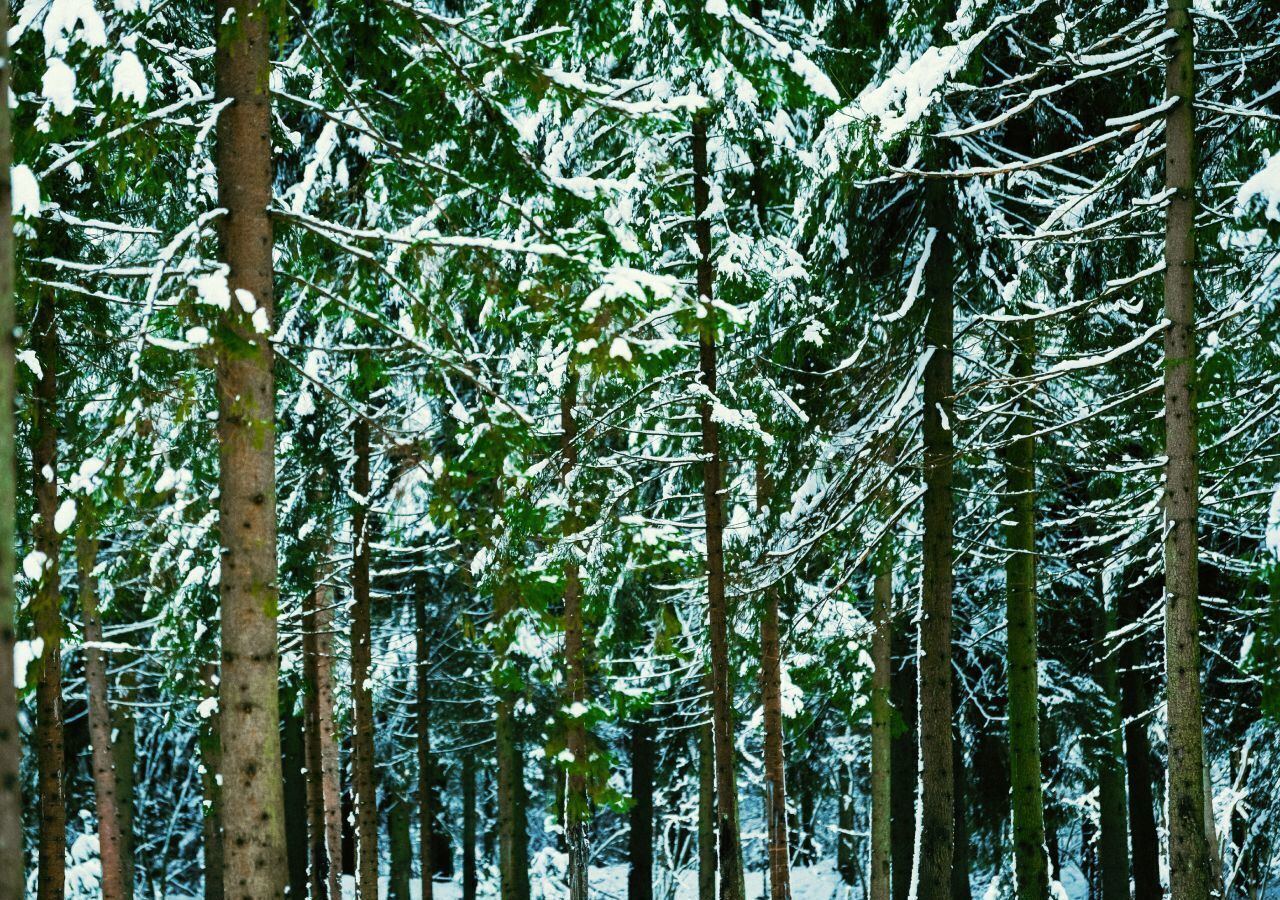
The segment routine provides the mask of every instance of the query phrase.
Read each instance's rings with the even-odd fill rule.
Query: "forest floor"
[[[797,867],[793,872],[793,897],[808,900],[842,900],[851,895],[842,890],[832,862],[823,862],[813,867]],[[625,900],[627,893],[627,865],[621,865],[593,868],[590,877],[591,896],[600,900]],[[532,878],[532,900],[563,900],[564,885],[557,880]],[[672,900],[697,900],[697,872],[689,870],[681,880]],[[461,882],[435,882],[433,900],[460,900],[462,893]],[[765,895],[761,872],[747,872],[746,877],[747,897],[756,898]],[[350,876],[343,876],[344,900],[352,900],[355,894],[354,881]],[[481,883],[480,898],[497,897],[496,884]],[[388,877],[383,875],[380,879],[380,898],[387,898]],[[420,886],[416,879],[411,884],[411,900],[420,900]],[[667,883],[655,884],[655,896],[662,896]],[[660,876],[660,882],[668,881]]]

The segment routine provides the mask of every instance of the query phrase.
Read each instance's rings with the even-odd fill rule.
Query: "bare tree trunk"
[[[698,113],[693,119],[693,154],[695,231],[699,254],[697,269],[698,302],[704,305],[703,325],[700,336],[700,382],[708,395],[700,402],[703,466],[703,492],[707,554],[709,636],[711,648],[711,700],[716,783],[716,818],[720,880],[719,900],[745,900],[743,868],[738,819],[738,805],[734,753],[734,718],[729,625],[730,614],[726,595],[723,550],[724,515],[722,489],[722,461],[719,443],[719,428],[712,415],[712,401],[717,389],[717,348],[714,310],[710,303],[714,289],[711,256],[711,226],[705,214],[709,204],[706,114]]]
[[[14,237],[12,217],[12,191],[10,179],[12,152],[8,103],[0,104],[0,858],[10,862],[0,867],[0,900],[22,900],[25,888],[20,767],[21,743],[17,714],[14,660],[16,602],[14,587],[15,557],[15,507],[16,485],[14,414],[15,393],[14,326]],[[9,0],[0,0],[0,97],[9,97],[10,72],[8,44]]]
[[[631,789],[634,805],[629,812],[628,858],[629,863],[627,900],[653,900],[654,832],[653,828],[655,760],[656,753],[653,725],[640,719],[631,725],[630,742],[631,774]]]
[[[354,709],[353,780],[356,808],[357,884],[359,900],[375,900],[378,896],[378,811],[371,672],[372,649],[371,644],[370,552],[369,508],[371,487],[370,476],[370,425],[363,413],[358,413],[354,428],[355,463],[353,477],[352,537],[353,543],[351,627],[351,687]]]
[[[470,750],[464,751],[462,779],[463,809],[463,900],[477,900],[478,880],[476,850],[476,838],[478,814],[476,792],[476,780],[474,754]]]
[[[122,886],[126,900],[131,900],[134,894],[134,841],[133,832],[134,810],[134,767],[136,759],[136,725],[131,705],[134,699],[135,673],[127,669],[118,676],[119,701],[111,707],[112,727],[116,739],[111,743],[117,782],[117,794],[121,839]]]
[[[1164,494],[1165,530],[1165,654],[1167,685],[1170,891],[1172,900],[1207,900],[1210,893],[1210,864],[1205,828],[1203,773],[1203,720],[1200,678],[1200,658],[1197,525],[1198,521],[1198,463],[1195,293],[1196,135],[1194,118],[1193,25],[1189,12],[1190,0],[1168,0],[1167,27],[1176,34],[1169,43],[1165,96],[1178,100],[1166,114],[1165,186],[1173,191],[1166,208],[1164,301],[1168,325],[1164,334],[1164,378],[1166,466]]]
[[[1036,486],[1034,409],[1027,380],[1032,376],[1036,351],[1034,323],[1029,321],[1012,325],[1016,348],[1012,374],[1018,380],[1014,387],[1013,412],[1009,428],[1010,444],[1006,449],[1005,468],[1007,488],[1006,565],[1008,709],[1014,855],[1018,900],[1048,900],[1049,878],[1045,848],[1044,808],[1039,729],[1035,497]]]
[[[1163,894],[1159,870],[1159,844],[1155,819],[1150,741],[1147,729],[1148,697],[1145,677],[1140,668],[1144,661],[1138,650],[1136,639],[1130,636],[1118,650],[1118,663],[1121,669],[1121,709],[1124,731],[1134,898],[1158,900]],[[1120,630],[1136,623],[1140,618],[1139,601],[1131,591],[1124,591],[1117,600]]]
[[[892,594],[893,590],[892,560],[887,548],[879,554],[873,588],[873,623],[872,646],[873,675],[871,703],[872,721],[871,749],[870,900],[890,900],[891,884],[891,797],[892,777],[891,766],[892,738],[891,729],[892,709],[890,701],[891,671]]]
[[[63,632],[59,563],[60,537],[54,525],[58,506],[57,461],[57,380],[59,349],[54,300],[49,288],[40,292],[31,340],[42,371],[36,389],[32,432],[34,489],[37,517],[33,526],[35,551],[43,556],[41,574],[31,603],[36,635],[43,643],[37,687],[36,749],[40,805],[38,900],[62,900],[64,890],[66,830],[63,708],[61,678],[61,641]]]
[[[906,627],[895,623],[892,627],[891,646],[893,658],[900,660],[892,674],[890,690],[894,708],[904,728],[891,739],[892,751],[890,783],[891,825],[891,848],[892,900],[909,900],[914,864],[913,850],[916,830],[916,806],[918,746],[916,707],[918,683],[913,645]]]
[[[434,810],[432,800],[432,782],[434,771],[430,739],[429,649],[426,630],[427,626],[425,596],[420,588],[415,597],[415,631],[416,717],[418,770],[418,809],[420,825],[419,841],[421,900],[433,900],[432,846]]]
[[[1123,761],[1123,735],[1116,668],[1117,662],[1115,648],[1110,646],[1107,637],[1115,622],[1114,610],[1107,607],[1100,576],[1096,580],[1100,604],[1095,622],[1096,658],[1094,677],[1109,706],[1103,732],[1096,741],[1095,753],[1099,793],[1099,822],[1098,853],[1100,900],[1130,900],[1128,832]]]
[[[219,518],[222,547],[220,588],[222,651],[220,694],[223,767],[224,884],[238,900],[265,900],[282,895],[287,877],[278,705],[277,576],[275,460],[275,394],[272,350],[267,334],[259,333],[245,305],[264,311],[268,330],[274,317],[271,205],[272,187],[271,107],[269,91],[270,39],[269,4],[256,0],[216,0],[216,99],[232,101],[218,116],[216,157],[219,205],[228,211],[221,221],[221,248],[234,301],[222,315],[222,328],[236,336],[235,342],[219,341],[217,364],[219,471]]]
[[[936,230],[925,284],[931,303],[926,329],[927,361],[924,374],[924,526],[919,671],[920,819],[915,879],[918,900],[947,900],[951,888],[955,832],[955,810],[952,735],[952,608],[953,510],[952,487],[953,441],[951,430],[954,307],[952,279],[952,256],[945,185],[931,181],[926,187],[926,225]]]
[[[204,864],[204,900],[224,900],[224,869],[225,863],[222,791],[219,779],[223,769],[221,746],[221,711],[214,708],[203,721],[198,739],[201,753],[203,806],[202,829]],[[211,662],[202,663],[202,686],[207,700],[218,696],[218,666]]]
[[[94,782],[101,870],[100,890],[103,900],[124,900],[124,871],[114,754],[111,745],[112,732],[106,658],[102,648],[103,632],[97,597],[97,577],[95,573],[99,542],[92,530],[96,524],[86,499],[77,536],[77,556],[80,602],[84,622],[86,687],[92,758],[91,768]]]
[[[586,653],[580,579],[575,547],[567,549],[564,595],[565,664],[566,668],[565,703],[570,710],[566,736],[566,748],[570,755],[566,776],[566,788],[562,818],[568,850],[568,900],[588,900],[589,832],[590,809],[587,794],[587,738],[584,719],[575,709],[585,704],[587,697],[586,672]],[[578,457],[575,414],[578,374],[569,366],[561,406],[561,430],[562,479],[568,505],[563,524],[564,538],[569,539],[579,528],[574,495],[573,479]]]
[[[296,686],[281,687],[280,705],[282,714],[281,733],[283,781],[285,804],[286,848],[288,871],[288,891],[290,897],[304,897],[308,889],[308,834],[306,756],[304,726],[305,715],[300,715],[296,708]]]
[[[784,724],[781,699],[782,681],[782,654],[779,615],[780,590],[778,585],[772,585],[765,590],[765,603],[761,623],[761,685],[764,739],[764,794],[767,842],[769,896],[774,900],[791,900],[789,833],[787,818],[784,746]],[[756,470],[757,508],[762,513],[768,505],[773,486],[763,459],[758,459]]]
[[[499,685],[497,691],[495,734],[497,765],[497,824],[501,894],[504,900],[530,900],[530,891],[524,762],[515,714],[517,696],[508,686]],[[517,597],[514,587],[507,582],[498,585],[495,597],[495,621],[501,623],[515,610]],[[501,669],[507,663],[504,649],[497,668]]]
[[[717,864],[715,807],[715,770],[712,725],[709,718],[697,730],[699,777],[698,834],[699,868],[699,900],[715,900],[717,877]],[[708,696],[711,690],[711,679],[709,673],[703,679]]]
[[[334,718],[335,710],[333,667],[334,596],[332,587],[327,584],[328,567],[321,567],[314,586],[304,600],[303,633],[304,674],[308,687],[306,703],[309,832],[311,867],[311,887],[313,900],[338,900],[341,896],[341,843],[342,839],[339,750]]]

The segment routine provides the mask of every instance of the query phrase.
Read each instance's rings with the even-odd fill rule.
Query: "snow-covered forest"
[[[391,900],[1257,900],[1280,895],[1280,6],[1269,0],[71,0],[0,0],[0,336],[0,470],[0,899]]]

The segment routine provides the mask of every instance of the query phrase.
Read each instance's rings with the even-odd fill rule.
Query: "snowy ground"
[[[798,868],[793,871],[793,896],[807,900],[844,900],[857,894],[850,894],[841,887],[832,864],[827,863],[808,868]],[[601,900],[626,900],[627,868],[626,864],[592,869],[590,880],[590,895]],[[533,877],[533,900],[562,900],[564,888],[561,882],[543,878]],[[661,892],[665,885],[657,885],[656,895],[664,900],[695,900],[697,893],[696,870],[686,873],[673,896],[665,897]],[[462,894],[460,882],[435,882],[433,900],[460,900]],[[748,872],[746,876],[748,898],[760,898],[764,896],[761,872]],[[354,880],[349,876],[343,876],[344,900],[354,899]],[[490,898],[497,897],[494,885],[487,883],[481,885],[480,897]],[[415,879],[411,882],[411,900],[420,900],[420,886]],[[380,877],[380,897],[387,897],[387,876]]]

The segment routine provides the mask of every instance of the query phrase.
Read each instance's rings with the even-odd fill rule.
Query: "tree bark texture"
[[[431,709],[429,671],[429,653],[425,596],[420,589],[414,599],[415,619],[415,642],[416,710],[415,721],[417,734],[420,879],[420,900],[433,900],[433,872],[432,839],[434,827],[434,809],[432,793],[434,769],[431,747],[430,723]]]
[[[353,548],[351,626],[351,686],[354,710],[353,775],[356,809],[357,889],[360,900],[376,900],[378,888],[378,828],[377,783],[373,716],[374,710],[371,676],[372,642],[370,580],[370,539],[369,506],[371,488],[370,475],[370,427],[367,417],[358,413],[354,428],[354,454],[352,524]]]
[[[265,2],[258,0],[216,0],[215,94],[217,102],[231,101],[218,118],[216,160],[219,206],[227,211],[221,220],[221,252],[233,301],[222,315],[217,354],[219,481],[219,524],[222,548],[220,583],[222,652],[220,672],[225,889],[238,900],[265,900],[282,896],[287,878],[279,727],[277,617],[279,603],[277,569],[275,463],[275,394],[272,349],[267,334],[258,333],[245,306],[265,311],[269,328],[274,316],[271,206],[273,173],[269,84],[271,27]]]
[[[307,686],[305,701],[308,784],[310,881],[313,900],[338,900],[341,896],[341,847],[342,837],[339,750],[335,722],[335,687],[333,675],[334,591],[327,583],[327,567],[321,567],[317,574],[316,583],[304,599],[303,632],[303,654],[304,676]]]
[[[870,873],[869,900],[891,900],[891,821],[892,754],[891,657],[893,578],[889,553],[880,553],[873,585],[873,618],[872,651],[873,671],[871,705],[872,720],[871,749]]]
[[[634,803],[628,814],[629,829],[628,844],[629,863],[627,900],[653,900],[654,832],[653,828],[656,750],[653,725],[646,720],[637,720],[630,726],[631,792]]]

